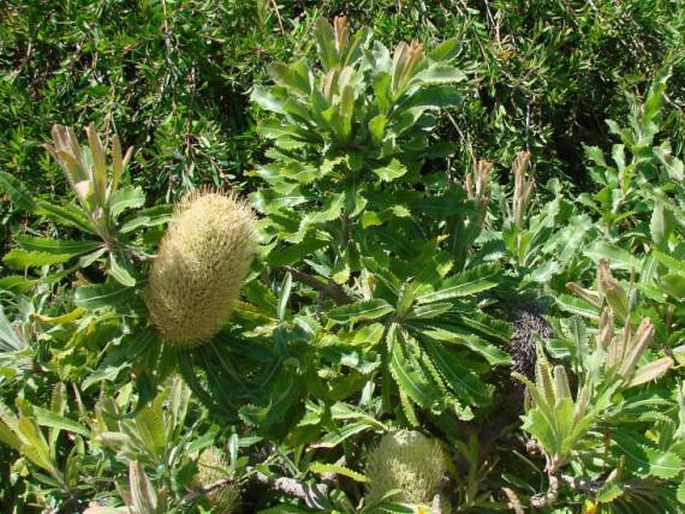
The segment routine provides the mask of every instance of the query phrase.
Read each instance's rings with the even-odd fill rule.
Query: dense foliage
[[[676,2],[465,2],[322,2],[66,2],[8,3],[0,23],[0,110],[5,122],[0,155],[3,243],[0,296],[0,511],[17,513],[324,512],[680,512],[685,510],[685,304],[685,173],[682,158],[685,129],[685,9]]]

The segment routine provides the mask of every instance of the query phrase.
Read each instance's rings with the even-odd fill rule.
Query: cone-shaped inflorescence
[[[402,491],[390,499],[394,502],[411,504],[415,506],[431,504],[438,491],[445,472],[442,450],[438,441],[427,437],[416,431],[399,430],[386,434],[375,449],[369,454],[367,464],[367,474],[369,482],[366,504],[370,505],[382,499],[385,494],[394,489],[398,489]]]
[[[209,447],[201,453],[197,463],[198,471],[194,481],[197,486],[203,489],[210,489],[206,495],[207,502],[212,508],[212,512],[224,514],[230,514],[237,511],[240,503],[240,490],[235,484],[229,481],[230,476],[227,471],[228,465],[216,447]]]
[[[160,246],[151,270],[146,299],[152,322],[167,341],[182,349],[194,347],[204,343],[217,333],[230,315],[238,298],[241,286],[249,270],[256,248],[255,217],[249,206],[234,196],[213,192],[203,192],[186,198],[178,206]]]

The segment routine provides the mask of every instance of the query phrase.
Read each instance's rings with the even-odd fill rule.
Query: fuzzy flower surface
[[[201,453],[197,463],[198,470],[195,480],[196,485],[200,487],[209,487],[224,479],[230,478],[227,469],[227,464],[216,447],[209,447]],[[234,483],[228,483],[219,486],[208,492],[206,498],[208,504],[212,507],[212,511],[221,514],[230,514],[238,511],[240,500],[240,490]]]
[[[417,431],[399,430],[384,435],[375,449],[368,455],[367,466],[367,475],[369,483],[365,504],[370,505],[381,500],[386,493],[394,489],[402,491],[389,499],[394,502],[410,504],[417,506],[430,505],[438,490],[445,473],[442,450],[438,441],[427,437]]]
[[[231,314],[256,251],[257,240],[254,213],[247,204],[234,196],[213,192],[205,192],[187,197],[178,205],[159,248],[157,256],[152,266],[145,297],[152,322],[168,342],[182,349],[192,348],[206,342],[220,330]]]

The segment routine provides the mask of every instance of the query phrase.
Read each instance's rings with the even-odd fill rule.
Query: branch
[[[536,508],[541,508],[550,506],[556,502],[558,496],[559,480],[555,475],[551,474],[549,476],[549,487],[546,493],[533,496],[530,500],[531,507]]]
[[[306,285],[319,292],[322,299],[331,298],[337,305],[343,305],[352,303],[352,298],[350,298],[342,287],[334,282],[325,283],[313,276],[298,270],[290,266],[282,266],[281,269],[291,273],[295,280]]]

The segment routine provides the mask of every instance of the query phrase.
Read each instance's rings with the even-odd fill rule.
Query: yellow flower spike
[[[241,286],[248,272],[256,250],[255,216],[249,206],[234,196],[211,192],[205,192],[186,198],[177,208],[159,248],[158,255],[153,264],[145,297],[152,322],[168,342],[183,350],[200,345],[215,335],[229,318],[239,297]]]
[[[370,479],[365,503],[370,505],[378,501],[388,492],[398,488],[401,492],[391,498],[393,502],[407,503],[415,505],[430,504],[437,492],[446,470],[443,461],[443,451],[438,441],[427,437],[417,431],[399,430],[384,435],[378,445],[368,456],[366,476]]]

